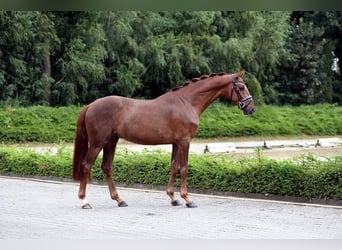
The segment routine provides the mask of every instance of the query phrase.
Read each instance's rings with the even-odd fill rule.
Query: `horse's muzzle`
[[[243,109],[244,115],[252,115],[255,111],[256,110],[254,105],[252,106],[247,106]]]
[[[252,97],[253,96],[249,96],[241,100],[238,107],[239,107],[239,109],[243,110],[244,114],[246,115],[250,115],[254,113],[255,111],[255,106],[254,101]]]

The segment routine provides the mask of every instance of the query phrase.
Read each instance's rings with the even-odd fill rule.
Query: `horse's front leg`
[[[174,185],[175,181],[179,168],[179,161],[177,157],[176,157],[178,153],[178,148],[176,144],[173,144],[172,151],[171,164],[170,177],[168,186],[167,191],[167,193],[171,200],[171,204],[174,206],[182,205],[181,204],[181,202],[179,202],[174,193]]]
[[[181,196],[185,201],[187,207],[192,208],[198,207],[192,200],[188,194],[187,189],[188,162],[188,156],[190,143],[187,142],[182,144],[173,144],[172,156],[171,169],[170,179],[167,191],[167,194],[170,196],[172,205],[180,205],[181,203],[175,198],[174,191],[174,184],[179,168],[181,173]]]
[[[182,146],[180,152],[179,151],[180,163],[181,183],[181,189],[180,194],[182,198],[186,201],[186,206],[189,208],[196,208],[197,206],[192,200],[188,194],[187,187],[188,166],[188,160],[189,148],[190,144],[188,142],[186,145]]]

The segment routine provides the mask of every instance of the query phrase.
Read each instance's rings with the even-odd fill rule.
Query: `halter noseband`
[[[250,95],[246,96],[248,97],[242,98],[240,91],[237,85],[236,84],[237,82],[244,83],[243,81],[236,81],[235,75],[233,74],[231,75],[232,79],[232,90],[234,90],[238,98],[239,102],[238,108],[242,110],[245,110],[253,99],[254,98]],[[231,91],[231,97],[230,99],[232,100],[233,91]]]

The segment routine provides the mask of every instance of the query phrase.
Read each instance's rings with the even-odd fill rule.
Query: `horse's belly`
[[[128,116],[125,112],[126,117],[122,121],[118,128],[118,136],[132,142],[139,144],[151,145],[166,144],[172,144],[184,139],[187,140],[191,140],[195,135],[197,131],[199,120],[198,116],[193,116],[190,112],[186,113],[182,112],[182,109],[177,109],[171,108],[164,105],[146,105],[139,108],[132,106]]]
[[[176,124],[172,122],[168,123],[158,122],[158,125],[156,121],[148,123],[140,122],[142,123],[132,123],[122,127],[119,132],[118,136],[134,143],[148,145],[168,144],[172,144],[184,139],[187,140],[191,140],[195,136],[197,129],[197,125],[193,126],[189,125],[185,127],[185,124]]]
[[[175,142],[175,136],[173,133],[167,132],[166,131],[162,132],[157,130],[142,128],[138,130],[128,129],[126,129],[124,133],[120,133],[119,136],[124,139],[134,143],[148,145],[169,144],[171,144]]]

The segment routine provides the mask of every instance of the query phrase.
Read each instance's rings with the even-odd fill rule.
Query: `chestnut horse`
[[[171,200],[171,204],[176,206],[182,204],[177,199],[174,193],[174,183],[177,174],[180,170],[181,178],[180,196],[185,200],[187,207],[197,207],[188,194],[187,188],[188,156],[190,143],[197,133],[201,114],[212,102],[219,98],[226,98],[236,105],[247,115],[254,113],[255,109],[254,101],[242,79],[244,71],[233,74],[223,73],[206,75],[199,78],[195,78],[181,86],[152,100],[139,100],[116,96],[110,96],[98,99],[83,108],[78,117],[73,159],[73,178],[81,183],[78,196],[82,201],[82,208],[91,208],[86,198],[86,186],[92,166],[100,151],[103,150],[103,158],[101,166],[107,181],[111,198],[117,201],[119,207],[124,207],[128,204],[118,195],[112,176],[112,165],[116,146],[119,138],[123,138],[134,143],[147,145],[166,144],[172,144],[171,170],[167,193]]]

